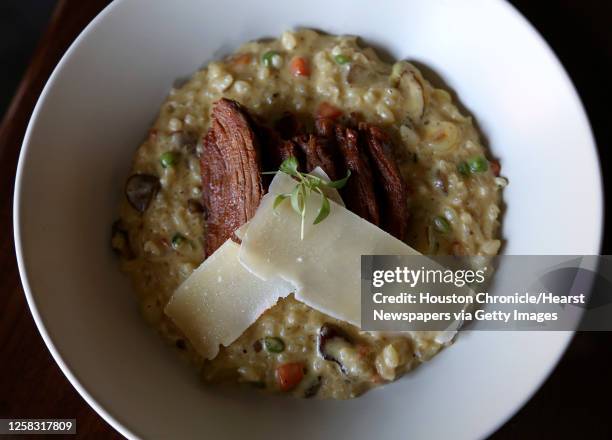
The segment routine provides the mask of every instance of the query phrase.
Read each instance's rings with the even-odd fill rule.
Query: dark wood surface
[[[60,0],[0,128],[0,418],[77,418],[78,438],[122,438],[93,411],[70,385],[52,359],[37,331],[26,304],[17,272],[12,236],[12,196],[16,165],[22,138],[32,110],[45,82],[62,54],[86,24],[107,4],[109,0]],[[612,358],[612,339],[609,333],[581,333],[575,337],[566,355],[543,387],[520,412],[495,434],[492,438],[612,438],[611,402],[612,376],[609,372]],[[608,1],[561,0],[555,3],[514,0],[514,4],[526,15],[551,43],[577,85],[593,124],[599,145],[610,147],[611,137],[609,104],[612,100],[609,83],[612,76],[612,52],[611,9]],[[608,180],[608,148],[600,148],[606,184]],[[607,231],[604,244],[604,253],[610,253],[610,235]],[[474,423],[478,423],[478,415],[474,413]],[[516,356],[528,356],[527,352]]]
[[[23,135],[35,103],[47,79],[66,49],[91,19],[109,2],[105,0],[60,0],[57,5],[46,31],[42,37],[29,66],[0,126],[0,350],[0,418],[77,418],[78,438],[123,438],[90,408],[72,387],[53,360],[37,330],[26,303],[17,271],[14,249],[12,223],[12,199],[15,171]]]

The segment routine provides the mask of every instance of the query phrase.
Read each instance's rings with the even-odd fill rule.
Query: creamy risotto
[[[433,87],[412,64],[402,61],[391,64],[382,61],[371,48],[362,47],[355,37],[322,35],[309,29],[284,33],[279,39],[250,42],[225,59],[209,63],[180,88],[172,89],[144,143],[137,149],[131,173],[158,177],[149,181],[128,180],[128,187],[144,205],[122,202],[119,218],[113,228],[113,247],[120,253],[122,270],[130,276],[141,300],[144,316],[159,333],[199,368],[206,382],[240,382],[271,391],[284,390],[275,373],[280,365],[299,366],[303,379],[288,392],[300,397],[352,398],[375,386],[389,382],[436,354],[443,347],[425,334],[421,338],[375,336],[324,315],[289,296],[267,311],[240,337],[211,361],[204,361],[162,311],[175,289],[203,262],[206,236],[199,161],[203,134],[208,130],[211,104],[223,97],[235,100],[263,121],[276,121],[288,110],[305,119],[339,110],[344,114],[358,113],[362,119],[384,128],[395,140],[395,158],[410,190],[409,209],[411,215],[407,243],[424,254],[495,255],[500,247],[498,233],[502,187],[508,182],[499,175],[499,164],[489,157],[470,118],[460,113],[448,92]],[[323,359],[316,346],[322,327],[345,335],[333,340],[334,361]],[[146,200],[147,194],[154,194],[150,203]]]

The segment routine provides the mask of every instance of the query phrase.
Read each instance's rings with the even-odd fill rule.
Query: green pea
[[[187,241],[187,240],[184,236],[179,233],[177,233],[172,237],[171,242],[172,246],[174,249],[178,249],[183,243]]]
[[[167,151],[160,156],[160,162],[163,168],[168,168],[173,166],[177,164],[179,157],[178,153],[170,151]]]
[[[451,227],[450,223],[447,220],[447,219],[441,216],[437,216],[433,218],[433,224],[435,228],[438,232],[444,233],[448,233],[450,231]]]
[[[264,339],[264,344],[266,351],[273,353],[279,353],[285,350],[285,345],[282,339],[275,337],[267,337],[265,338]]]
[[[271,67],[273,66],[272,61],[273,57],[279,53],[275,51],[266,51],[262,56],[262,61],[265,67]]]
[[[340,54],[334,57],[334,59],[336,62],[336,63],[341,65],[349,63],[351,61],[350,57]]]
[[[460,162],[457,166],[457,170],[460,174],[464,176],[468,176],[470,173],[470,168],[466,161],[462,161],[464,162]]]
[[[485,172],[488,168],[488,161],[482,156],[476,156],[469,159],[468,159],[467,163],[469,167],[471,173],[478,173]]]

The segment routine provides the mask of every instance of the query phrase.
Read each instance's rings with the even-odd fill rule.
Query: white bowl
[[[41,95],[26,133],[18,169],[14,205],[15,238],[20,271],[30,308],[44,340],[62,370],[88,403],[118,431],[130,438],[268,438],[284,435],[294,438],[470,438],[486,436],[504,422],[529,398],[553,368],[572,335],[568,332],[475,332],[463,334],[455,345],[398,382],[349,401],[296,400],[208,390],[199,385],[197,374],[179,360],[142,321],[127,279],[121,275],[109,247],[109,226],[115,217],[133,151],[142,140],[171,84],[248,39],[278,35],[286,28],[305,25],[334,33],[358,34],[398,58],[409,58],[427,65],[451,87],[476,118],[511,183],[504,193],[507,206],[503,227],[507,254],[598,254],[602,227],[602,193],[596,149],[583,108],[563,68],[533,28],[507,3],[492,0],[438,1],[397,0],[364,4],[346,0],[273,1],[205,0],[155,1],[125,0],[114,2],[88,26],[60,62]]]

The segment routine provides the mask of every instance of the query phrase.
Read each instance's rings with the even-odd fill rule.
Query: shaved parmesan
[[[283,173],[277,173],[270,187],[270,191],[263,199],[253,219],[233,234],[242,240],[242,246],[229,239],[212,255],[177,289],[166,307],[165,312],[180,329],[204,358],[212,359],[218,355],[220,345],[228,346],[234,341],[269,308],[276,304],[279,299],[293,292],[298,300],[324,313],[357,326],[360,326],[360,312],[361,255],[421,255],[404,243],[344,208],[340,197],[336,189],[328,188],[324,192],[330,200],[330,216],[315,227],[312,223],[321,204],[321,196],[315,193],[311,194],[307,204],[305,238],[300,242],[300,219],[286,202],[273,209],[274,198],[279,194],[291,193],[296,184],[295,180]],[[328,180],[327,175],[320,169],[315,169],[312,174]],[[444,335],[433,332],[432,336],[452,338],[453,331]],[[420,339],[418,332],[407,332],[416,340]]]
[[[248,228],[249,223],[247,222],[241,226],[235,231],[234,232],[234,236],[235,236],[241,241],[243,238],[245,233]]]
[[[229,239],[197,268],[189,278],[176,290],[164,311],[182,331],[200,354],[207,359],[213,359],[218,353],[220,344],[227,346],[237,339],[266,310],[276,304],[279,298],[287,296],[293,289],[292,285],[278,278],[272,278],[265,282],[239,265],[238,256],[240,246]]]
[[[294,290],[291,284],[277,277],[265,281],[249,272],[239,263],[238,256],[240,246],[229,239],[194,271],[190,277],[177,289],[166,307],[165,312],[182,331],[202,356],[208,360],[217,356],[220,344],[227,346],[237,339],[266,310],[276,304],[279,298],[286,296]],[[338,191],[328,187],[325,191],[330,200],[343,204]],[[233,233],[241,241],[250,225],[246,223]],[[318,166],[310,173],[328,181],[330,177]],[[283,181],[291,184],[290,191],[296,183],[286,176],[291,182]],[[288,186],[276,187],[279,191]],[[278,179],[274,179],[273,184],[278,183]]]
[[[338,191],[333,188],[324,188],[323,189],[324,194],[331,200],[342,206],[345,206],[343,201]],[[281,186],[278,179],[274,179],[271,183],[270,190],[271,193],[278,194],[282,193],[284,188],[287,192],[294,188],[285,185]],[[328,182],[332,181],[322,168],[316,166],[309,174],[316,176],[325,180]],[[234,234],[239,240],[243,239],[245,233],[248,228],[249,223],[247,222],[235,231]],[[293,185],[295,185],[294,181]]]
[[[311,193],[307,205],[304,239],[300,242],[300,219],[291,208],[290,203],[283,203],[273,210],[274,197],[278,194],[290,192],[295,185],[295,180],[283,173],[277,173],[268,193],[263,199],[244,236],[239,254],[240,262],[252,273],[265,280],[281,278],[294,286],[296,299],[333,317],[359,326],[361,314],[360,288],[361,284],[361,255],[420,255],[416,250],[336,203],[332,202],[330,214],[324,221],[316,225],[312,224],[321,203],[321,195]]]

